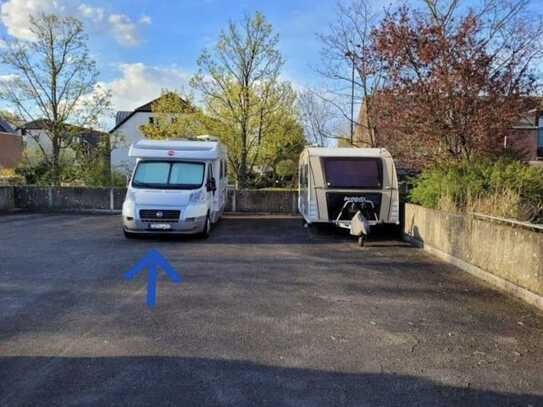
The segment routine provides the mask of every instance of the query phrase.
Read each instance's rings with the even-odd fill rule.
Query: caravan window
[[[352,157],[327,157],[322,159],[327,185],[334,188],[372,189],[378,189],[382,188],[383,171],[382,170],[382,161],[378,158]]]
[[[167,189],[196,189],[202,186],[204,177],[205,164],[197,162],[176,162],[154,161],[143,161],[138,164],[132,184],[135,187]]]

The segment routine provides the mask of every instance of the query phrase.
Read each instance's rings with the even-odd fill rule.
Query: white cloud
[[[121,44],[132,46],[138,44],[140,40],[137,30],[137,25],[127,16],[123,14],[111,14],[108,19],[111,29],[117,41]]]
[[[180,68],[174,67],[152,66],[141,63],[134,63],[132,64],[119,64],[120,75],[121,74],[119,78],[107,83],[101,83],[101,85],[111,90],[112,94],[112,105],[115,110],[124,110],[129,111],[152,100],[160,95],[163,89],[180,90],[186,88],[188,82],[189,74]]]
[[[40,13],[53,13],[61,15],[72,15],[91,22],[89,29],[96,32],[109,31],[122,46],[134,46],[141,42],[140,28],[151,23],[151,18],[143,15],[138,21],[132,20],[127,14],[115,13],[109,14],[104,8],[91,6],[85,3],[80,3],[77,7],[73,1],[67,0],[6,0],[0,6],[0,19],[5,26],[8,34],[19,39],[32,40],[32,34],[29,29],[29,19],[31,15],[36,15]]]
[[[150,25],[152,21],[150,16],[144,15],[141,18],[140,16],[139,23],[141,24]]]
[[[4,82],[3,83],[16,81],[16,80],[20,78],[15,74],[3,74],[5,75],[0,75],[0,82]]]
[[[35,15],[44,12],[50,12],[61,13],[64,8],[57,0],[8,0],[0,6],[1,19],[7,30],[8,34],[21,39],[28,40],[32,40],[33,36],[29,28],[29,19],[30,15]]]
[[[82,3],[79,7],[78,9],[81,15],[82,16],[90,19],[94,22],[98,23],[103,21],[105,13],[105,12],[103,8],[98,8],[92,7],[86,4]]]

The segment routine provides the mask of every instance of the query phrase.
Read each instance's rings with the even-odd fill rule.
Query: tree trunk
[[[241,135],[240,133],[241,141],[241,152],[239,168],[238,173],[238,181],[240,189],[247,189],[247,157],[248,153],[247,148],[247,127],[246,119],[243,119],[241,126]]]
[[[52,183],[56,186],[60,186],[61,182],[60,169],[60,151],[59,138],[55,135],[52,140],[52,158],[51,162],[52,168],[51,167],[52,177]]]
[[[245,144],[242,148],[241,152],[239,169],[238,174],[238,180],[239,188],[242,189],[246,189],[247,187],[247,150]]]

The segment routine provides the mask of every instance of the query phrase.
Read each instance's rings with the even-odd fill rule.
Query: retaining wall
[[[17,186],[11,189],[13,207],[22,209],[37,210],[91,210],[104,211],[120,210],[126,193],[126,188],[101,188],[79,187],[51,187]],[[269,191],[247,190],[240,191],[229,189],[226,211],[231,212],[239,212],[297,214],[297,193],[293,191]],[[0,209],[2,204],[0,200]]]
[[[423,247],[434,254],[526,301],[543,309],[543,227],[493,218],[482,215],[469,215],[450,213],[424,208],[417,205],[405,204],[405,214],[404,235],[406,239]]]
[[[10,210],[15,208],[14,189],[13,187],[4,187],[0,186],[0,211],[6,210]]]

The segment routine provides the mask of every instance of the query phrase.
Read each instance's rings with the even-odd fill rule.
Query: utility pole
[[[351,115],[350,122],[351,120],[350,127],[350,142],[351,146],[353,145],[354,133],[354,102],[355,80],[355,55],[350,51],[346,51],[345,57],[349,59],[352,63],[351,87]]]

